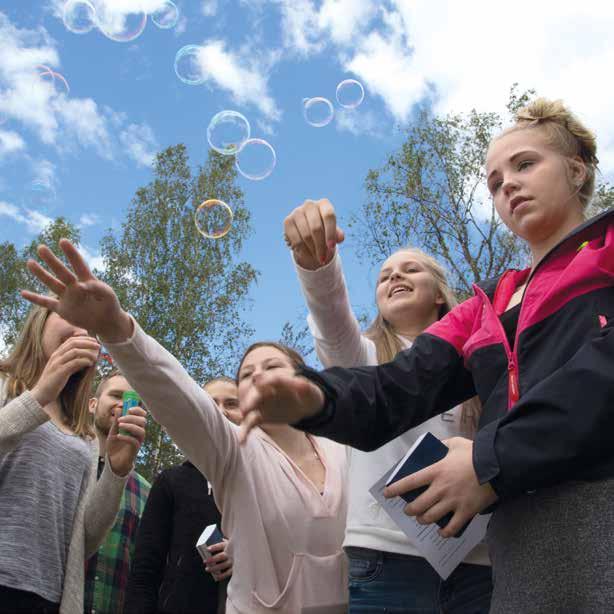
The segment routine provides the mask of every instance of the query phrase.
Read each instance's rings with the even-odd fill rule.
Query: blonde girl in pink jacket
[[[233,561],[233,575],[228,588],[227,614],[287,613],[336,614],[347,610],[346,561],[342,548],[346,515],[346,453],[344,447],[331,441],[305,434],[285,425],[263,425],[242,447],[238,437],[239,429],[222,415],[208,394],[188,374],[173,356],[152,338],[122,309],[112,288],[94,277],[76,248],[65,239],[59,243],[73,270],[68,269],[46,246],[39,247],[39,255],[53,274],[31,260],[27,262],[29,270],[56,295],[58,299],[25,291],[21,294],[33,303],[46,307],[73,324],[96,333],[107,348],[119,368],[144,401],[148,409],[192,462],[210,481],[222,519],[222,531],[230,539],[226,552]],[[275,343],[260,343],[249,347],[241,362],[238,373],[239,400],[266,371],[293,372],[302,361],[297,353]]]

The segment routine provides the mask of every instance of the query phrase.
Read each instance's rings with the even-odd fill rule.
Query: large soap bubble
[[[205,77],[199,58],[200,57],[201,47],[194,45],[188,45],[181,48],[176,54],[174,66],[175,72],[180,80],[185,83],[191,85],[199,85],[204,83]]]
[[[225,110],[216,114],[211,120],[207,129],[207,140],[209,144],[214,150],[223,155],[233,155],[238,153],[250,136],[250,125],[247,119],[239,112],[230,110]]]
[[[194,219],[197,230],[206,238],[217,239],[224,237],[229,231],[232,225],[233,215],[231,208],[223,201],[216,199],[209,199],[201,203],[196,210]]]
[[[155,11],[151,13],[151,20],[156,26],[162,29],[171,29],[177,24],[179,17],[179,10],[175,3],[170,0],[165,0],[163,5]]]
[[[274,169],[276,164],[276,154],[274,149],[267,141],[258,138],[254,138],[246,141],[236,156],[236,167],[239,173],[244,177],[251,180],[260,180],[264,179],[270,175]]]
[[[316,97],[312,98],[305,98],[303,101],[303,111],[306,122],[314,127],[323,127],[330,123],[334,116],[334,109],[332,104],[328,99],[321,97]]]
[[[364,99],[364,89],[360,82],[353,79],[346,79],[338,84],[336,91],[336,97],[339,104],[341,106],[349,109],[358,107]]]
[[[97,24],[101,32],[110,39],[117,42],[130,42],[134,40],[142,34],[146,26],[147,20],[147,13],[133,9],[123,8],[120,4],[100,3],[97,12]]]
[[[63,23],[68,30],[76,34],[85,34],[92,30],[96,24],[96,10],[92,3],[87,0],[68,0],[64,6],[63,13]]]

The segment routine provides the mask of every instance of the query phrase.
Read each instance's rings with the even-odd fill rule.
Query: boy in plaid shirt
[[[117,518],[105,541],[94,555],[86,562],[84,610],[86,614],[122,614],[131,558],[133,554],[138,524],[150,489],[150,484],[134,470],[129,476],[122,498]],[[90,401],[90,410],[94,417],[94,424],[100,447],[100,456],[98,470],[99,477],[104,466],[106,440],[114,417],[121,415],[123,392],[132,388],[118,370],[114,370],[101,381],[94,396]]]

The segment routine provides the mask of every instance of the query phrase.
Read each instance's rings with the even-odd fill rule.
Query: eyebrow
[[[526,154],[531,153],[537,153],[533,150],[523,150],[513,154],[509,159],[509,162],[514,162],[516,158],[517,158]],[[494,169],[488,176],[487,181],[489,181],[493,174],[497,173],[497,169]]]
[[[416,265],[421,266],[421,264],[417,261],[412,260],[408,260],[408,261],[403,263],[403,265]],[[380,271],[380,275],[387,273],[391,271],[392,267],[386,267]]]

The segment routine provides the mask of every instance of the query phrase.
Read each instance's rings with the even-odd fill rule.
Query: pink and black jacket
[[[501,499],[569,480],[587,480],[614,476],[614,210],[610,210],[577,228],[546,255],[529,278],[529,271],[509,270],[498,279],[473,286],[475,294],[421,334],[410,349],[399,354],[392,362],[374,367],[328,369],[320,373],[307,369],[301,373],[322,387],[327,400],[324,410],[313,418],[303,421],[295,426],[363,450],[373,450],[433,416],[442,413],[477,394],[484,406],[474,444],[474,466],[480,483],[490,482]],[[508,343],[500,318],[515,290],[527,279],[513,347]]]

